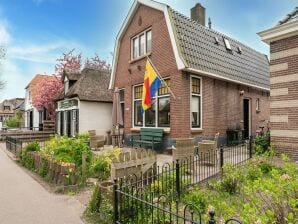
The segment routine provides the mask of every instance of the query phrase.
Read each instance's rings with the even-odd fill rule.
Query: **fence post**
[[[252,156],[252,136],[250,136],[249,141],[249,157],[251,160]]]
[[[82,174],[83,184],[85,187],[86,181],[86,154],[87,153],[83,152],[82,157]]]
[[[117,180],[115,177],[113,187],[113,207],[114,213],[113,218],[114,224],[117,224],[118,222],[118,201],[117,188],[118,188],[117,184]]]
[[[215,212],[213,211],[209,211],[209,214],[210,218],[208,222],[208,224],[216,224],[215,217],[214,219],[215,215]]]
[[[220,147],[220,164],[221,170],[223,168],[224,164],[224,149],[222,144]]]
[[[180,195],[181,191],[180,186],[180,168],[179,159],[177,159],[176,162],[176,190],[178,199],[180,199]]]

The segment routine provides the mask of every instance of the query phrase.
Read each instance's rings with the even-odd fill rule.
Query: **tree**
[[[63,85],[61,80],[61,76],[54,75],[50,77],[52,78],[47,79],[43,79],[37,84],[36,88],[39,90],[37,95],[34,97],[32,102],[33,106],[39,109],[41,109],[46,108],[48,112],[48,119],[53,119],[55,114],[55,99],[63,90]]]
[[[56,74],[59,76],[62,76],[64,72],[80,72],[81,68],[81,53],[76,55],[77,54],[74,54],[75,49],[72,49],[71,51],[67,53],[63,53],[63,55],[61,58],[57,59],[58,63],[55,67]]]
[[[105,70],[109,70],[111,69],[111,65],[104,60],[100,59],[98,55],[96,53],[95,56],[93,58],[89,59],[87,59],[84,67],[87,68],[100,69]]]

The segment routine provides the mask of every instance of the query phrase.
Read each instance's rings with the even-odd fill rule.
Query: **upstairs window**
[[[65,75],[64,84],[64,88],[65,94],[68,92],[69,88],[69,81],[67,77]]]
[[[151,52],[152,44],[152,32],[151,30],[147,30],[143,32],[132,38],[131,43],[131,59],[133,60],[143,56]]]
[[[4,106],[4,110],[10,110],[10,106]]]
[[[225,42],[226,49],[231,51],[232,50],[229,40],[225,38],[223,38],[224,40],[224,44]]]

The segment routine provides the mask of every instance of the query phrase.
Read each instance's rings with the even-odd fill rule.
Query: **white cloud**
[[[6,22],[2,21],[0,21],[0,45],[6,45],[10,43],[11,41],[11,37],[8,31]]]

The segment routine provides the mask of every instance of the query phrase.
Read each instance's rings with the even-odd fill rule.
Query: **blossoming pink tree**
[[[51,119],[50,120],[54,119],[55,111],[55,105],[54,100],[63,90],[63,84],[61,81],[61,76],[53,75],[46,79],[42,79],[37,85],[36,87],[38,91],[33,99],[33,106],[39,109],[43,109],[43,108],[47,109],[48,113],[48,115],[47,119]]]

